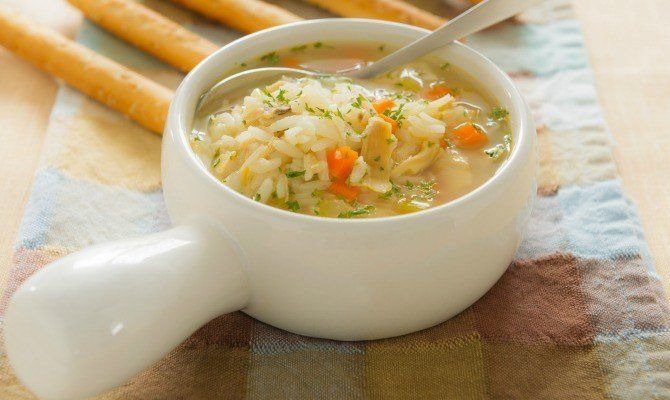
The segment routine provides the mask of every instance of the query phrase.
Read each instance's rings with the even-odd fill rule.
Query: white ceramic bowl
[[[436,53],[478,80],[511,114],[515,147],[508,161],[492,179],[468,195],[444,205],[414,214],[385,218],[357,220],[328,219],[291,213],[254,202],[220,183],[210,174],[190,149],[187,138],[198,98],[238,62],[308,41],[353,41],[366,40],[403,45],[425,34],[424,30],[394,23],[349,19],[333,19],[297,23],[253,34],[233,42],[206,59],[187,76],[176,92],[165,128],[162,165],[165,200],[175,228],[155,235],[93,247],[56,261],[33,276],[16,292],[6,313],[5,330],[7,351],[12,365],[22,382],[37,394],[48,399],[77,399],[115,387],[155,362],[206,322],[223,313],[240,310],[269,324],[304,335],[343,340],[365,340],[401,335],[429,327],[456,315],[482,296],[499,278],[513,258],[532,207],[536,189],[535,131],[529,110],[509,78],[484,56],[461,44],[454,44]]]

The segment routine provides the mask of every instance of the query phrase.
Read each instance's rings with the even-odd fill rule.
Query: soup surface
[[[293,212],[325,217],[354,218],[391,216],[419,211],[445,203],[470,192],[491,178],[511,152],[512,144],[508,112],[493,101],[465,75],[444,61],[425,58],[371,80],[354,80],[334,76],[315,79],[288,77],[221,98],[216,112],[197,116],[190,140],[193,149],[214,176],[233,189],[256,201]],[[318,42],[267,54],[256,60],[239,63],[240,69],[272,65],[311,69],[333,72],[353,67],[381,57],[387,52],[386,46],[379,44],[322,43]]]

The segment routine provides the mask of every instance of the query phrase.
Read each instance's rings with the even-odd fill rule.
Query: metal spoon
[[[379,75],[418,58],[461,38],[489,27],[519,13],[543,0],[487,0],[472,7],[431,33],[371,64],[350,70],[339,72],[335,75],[359,79],[368,79]],[[211,110],[215,99],[220,99],[223,94],[249,85],[254,82],[267,81],[276,76],[307,76],[311,77],[327,75],[334,75],[291,68],[273,67],[246,70],[221,80],[202,96],[198,105],[197,115],[204,115]]]

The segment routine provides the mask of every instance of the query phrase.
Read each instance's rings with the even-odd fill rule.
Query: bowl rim
[[[329,218],[292,212],[256,202],[222,183],[208,171],[190,146],[187,133],[191,130],[184,115],[191,111],[186,109],[187,104],[194,94],[199,97],[202,93],[194,93],[192,87],[210,64],[217,63],[222,54],[240,46],[247,46],[263,37],[279,32],[295,30],[299,32],[300,28],[329,24],[353,24],[368,25],[373,29],[392,28],[422,34],[429,34],[429,30],[401,23],[361,18],[326,18],[300,21],[274,27],[243,36],[225,45],[207,57],[188,73],[177,88],[169,109],[167,121],[165,126],[164,141],[170,139],[175,143],[179,154],[186,162],[207,185],[213,185],[224,197],[245,207],[250,207],[262,217],[310,224],[331,225],[351,224],[380,225],[398,223],[419,222],[426,219],[433,219],[441,215],[451,215],[455,210],[470,205],[491,192],[499,189],[505,180],[512,178],[515,171],[523,162],[522,156],[531,152],[534,145],[534,127],[528,106],[510,77],[499,67],[484,55],[461,42],[454,42],[447,46],[455,46],[461,51],[468,52],[481,60],[481,65],[489,69],[492,75],[505,91],[513,107],[511,113],[515,136],[515,145],[512,152],[495,174],[481,185],[464,195],[445,203],[417,212],[385,217],[363,218]]]

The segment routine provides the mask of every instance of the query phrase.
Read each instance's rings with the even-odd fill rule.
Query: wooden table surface
[[[582,23],[604,113],[616,141],[615,156],[628,196],[633,199],[641,216],[656,268],[663,280],[666,292],[670,294],[670,162],[670,24],[670,8],[665,0],[573,0]],[[55,98],[57,84],[49,77],[0,48],[0,286],[11,258],[12,247],[29,193],[34,172],[38,164],[50,110]],[[10,0],[25,13],[72,38],[80,21],[80,15],[62,0]]]

